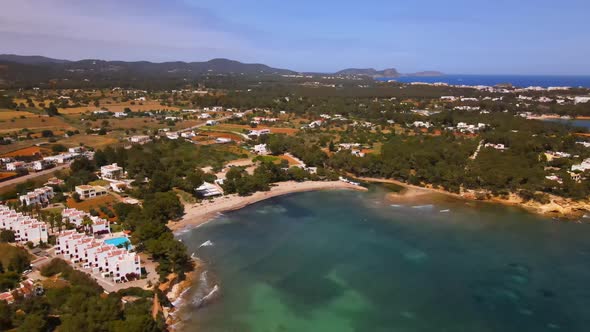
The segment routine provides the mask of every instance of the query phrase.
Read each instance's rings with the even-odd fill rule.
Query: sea
[[[583,128],[590,130],[590,119],[574,119],[552,118],[548,118],[546,119],[541,120],[543,121],[550,122],[562,124],[572,127]]]
[[[504,83],[510,83],[514,86],[519,87],[539,86],[542,87],[558,86],[581,87],[590,88],[590,76],[563,76],[541,75],[466,75],[450,74],[439,76],[408,76],[392,78],[379,78],[378,81],[386,81],[393,80],[405,83],[419,82],[432,83],[441,82],[453,85],[467,85],[472,86],[479,85],[492,86]]]
[[[459,200],[443,196],[403,203],[386,200],[383,190],[373,189],[369,192],[337,191],[299,193],[267,200],[221,216],[202,226],[178,235],[194,254],[206,262],[209,269],[200,282],[214,283],[220,286],[218,297],[208,305],[200,307],[202,294],[198,285],[186,293],[178,315],[181,331],[299,332],[304,331],[339,332],[383,332],[387,331],[420,332],[506,332],[541,331],[586,332],[590,330],[590,224],[558,221],[530,214],[514,207]]]

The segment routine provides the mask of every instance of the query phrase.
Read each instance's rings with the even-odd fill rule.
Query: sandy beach
[[[379,183],[391,183],[404,187],[404,190],[398,193],[391,193],[387,195],[388,200],[399,202],[415,202],[427,198],[431,200],[433,196],[438,194],[465,200],[474,200],[493,203],[519,207],[528,211],[534,213],[549,217],[556,217],[574,220],[578,220],[590,210],[590,201],[586,200],[576,201],[553,195],[549,195],[550,202],[545,204],[533,201],[523,201],[517,194],[510,194],[507,198],[494,197],[479,199],[474,191],[467,191],[460,194],[448,192],[442,189],[437,189],[429,187],[422,187],[405,183],[401,181],[391,179],[371,178],[360,177],[356,179],[368,182]]]
[[[366,191],[366,188],[349,184],[341,181],[313,181],[299,182],[289,181],[274,184],[270,191],[262,192],[257,192],[249,196],[230,195],[217,197],[210,200],[205,200],[199,203],[185,206],[185,214],[181,220],[168,222],[168,227],[173,231],[178,231],[190,227],[195,227],[205,223],[215,217],[218,213],[240,209],[251,204],[270,198],[292,193],[321,190],[341,190],[345,189]]]

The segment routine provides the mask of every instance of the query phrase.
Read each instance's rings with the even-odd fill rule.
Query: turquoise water
[[[125,243],[129,243],[130,244],[130,241],[125,237],[115,237],[117,238],[113,238],[104,240],[104,243],[110,244],[118,247],[124,245]],[[130,245],[128,246],[131,247]]]
[[[443,199],[411,204],[392,204],[384,200],[381,192],[367,193],[337,191],[294,194],[262,202],[222,216],[207,224],[179,236],[195,254],[206,261],[221,287],[220,299],[197,310],[198,295],[193,292],[185,295],[189,304],[179,313],[186,331],[332,331],[339,332],[390,331],[410,332],[435,331],[461,332],[590,331],[590,256],[589,225],[557,222],[534,216],[513,208]],[[214,242],[212,246],[198,247],[207,240]]]

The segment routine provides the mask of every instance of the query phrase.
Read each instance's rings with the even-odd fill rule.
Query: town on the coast
[[[590,222],[590,89],[582,87],[517,87],[507,83],[493,86],[452,85],[444,83],[400,83],[394,80],[380,81],[363,74],[305,74],[274,71],[252,72],[242,63],[243,74],[209,71],[178,76],[166,75],[156,81],[140,80],[123,73],[113,79],[120,67],[104,62],[73,64],[61,74],[11,75],[0,81],[0,250],[4,253],[0,259],[0,330],[44,331],[81,329],[92,321],[98,331],[164,331],[175,324],[175,302],[200,273],[204,265],[173,233],[205,223],[221,212],[233,210],[275,196],[302,191],[336,189],[366,190],[381,183],[397,197],[415,189],[466,199],[513,205],[566,222]],[[3,60],[0,64],[21,73],[28,64]],[[169,73],[183,72],[184,68],[170,68]]]

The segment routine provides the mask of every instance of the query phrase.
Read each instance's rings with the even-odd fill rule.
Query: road
[[[206,126],[206,122],[203,122],[203,123],[187,128],[180,130],[177,132],[182,132],[191,131],[195,129],[197,129],[201,127]],[[233,114],[231,114],[220,118],[212,119],[210,119],[219,122],[224,121],[233,117]],[[250,111],[252,110],[248,110],[241,113],[245,114],[252,112]]]
[[[8,187],[13,185],[31,180],[44,175],[50,174],[57,171],[62,170],[69,167],[70,165],[68,162],[67,164],[59,165],[53,168],[33,173],[30,173],[24,176],[19,177],[12,179],[6,181],[0,182],[0,188]]]

